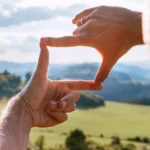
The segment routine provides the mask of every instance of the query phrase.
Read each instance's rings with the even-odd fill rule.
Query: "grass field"
[[[106,106],[102,108],[93,109],[89,110],[78,110],[73,113],[69,114],[69,120],[65,123],[56,127],[43,129],[37,128],[32,129],[32,131],[30,135],[30,141],[33,142],[37,139],[38,136],[43,135],[44,135],[46,139],[45,144],[46,146],[55,147],[60,144],[64,144],[64,141],[66,137],[65,133],[66,134],[73,130],[77,128],[81,129],[87,134],[85,135],[89,135],[88,140],[92,140],[98,143],[104,144],[110,142],[110,137],[116,135],[118,135],[122,139],[124,143],[126,143],[125,139],[129,137],[133,137],[138,136],[143,137],[145,136],[150,137],[150,107],[133,105],[125,104],[122,103],[106,102]],[[5,106],[5,102],[2,102],[0,106],[0,110],[1,109]],[[99,137],[100,135],[101,134],[105,135],[103,139]]]

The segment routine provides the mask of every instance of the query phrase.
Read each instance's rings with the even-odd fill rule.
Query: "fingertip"
[[[46,48],[46,44],[45,46],[44,44],[40,42],[40,49],[42,50]]]
[[[47,43],[49,39],[47,37],[43,37],[40,39],[40,43],[43,44],[47,44]]]
[[[64,114],[64,121],[67,121],[68,119],[68,115],[66,114]]]
[[[62,123],[68,119],[68,115],[66,113],[62,112],[51,111],[51,114],[50,115],[57,120],[58,124]]]
[[[94,89],[97,90],[102,90],[103,88],[103,83],[95,81],[94,82]]]
[[[77,23],[76,22],[75,17],[72,21],[73,24]]]
[[[80,28],[78,28],[73,31],[73,35],[75,36],[81,33],[79,32],[80,30]]]

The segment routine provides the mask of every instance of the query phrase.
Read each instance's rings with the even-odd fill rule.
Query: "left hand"
[[[48,79],[48,75],[47,75],[49,63],[49,54],[48,50],[45,46],[41,44],[41,50],[38,65],[36,70],[32,78],[28,84],[19,95],[20,99],[21,98],[25,105],[29,115],[31,117],[32,127],[47,127],[56,125],[61,123],[67,120],[67,116],[66,112],[71,112],[75,110],[76,106],[75,107],[75,103],[79,98],[79,94],[74,90],[89,90],[93,88],[93,82],[87,81],[54,81],[50,79]]]

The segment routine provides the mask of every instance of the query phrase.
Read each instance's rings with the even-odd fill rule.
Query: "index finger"
[[[109,63],[108,59],[106,62],[104,59],[100,68],[97,73],[96,77],[95,78],[95,82],[94,80],[96,86],[97,85],[102,83],[100,82],[104,82],[104,81],[108,76],[111,70],[117,61],[117,60],[110,61]]]
[[[96,85],[93,81],[87,80],[70,80],[64,81],[66,80],[59,80],[61,81],[57,81],[58,84],[65,85],[71,90],[101,90],[103,87],[102,83],[98,85]]]
[[[42,43],[48,46],[55,47],[65,47],[80,46],[84,46],[84,40],[85,36],[83,33],[82,35],[72,36],[56,37],[49,37],[41,38],[41,43]]]

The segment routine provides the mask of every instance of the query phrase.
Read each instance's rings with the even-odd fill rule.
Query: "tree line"
[[[5,98],[9,98],[11,97],[20,91],[29,80],[31,77],[31,73],[29,72],[28,71],[25,75],[25,80],[22,80],[21,77],[16,75],[12,74],[6,70],[4,72],[0,73],[0,98],[7,97]]]
[[[22,88],[27,84],[30,79],[32,75],[30,72],[27,72],[24,77],[24,79],[23,79],[19,76],[12,74],[6,70],[2,73],[0,73],[0,99],[4,98],[8,99],[16,94],[21,91]],[[88,92],[80,92],[80,99],[77,103],[77,107],[81,109],[95,108],[100,106],[104,106],[105,104],[103,97],[97,96]]]
[[[142,142],[146,144],[149,144],[146,142],[150,142],[150,141],[147,141],[149,138],[143,138],[143,140],[142,141],[140,137],[137,138],[139,139],[134,138],[126,139],[129,140],[129,143],[125,144],[122,144],[121,138],[119,136],[115,136],[111,137],[110,143],[108,144],[103,144],[103,145],[99,143],[94,142],[90,140],[87,140],[87,136],[82,130],[76,129],[67,134],[66,138],[64,142],[64,145],[59,145],[59,149],[57,146],[57,149],[51,148],[45,148],[45,137],[42,135],[38,137],[34,144],[30,144],[28,148],[28,150],[138,150],[140,149],[134,144],[130,142]],[[146,146],[143,146],[140,150],[148,150]],[[98,137],[100,138],[104,138],[104,134],[103,136]],[[145,142],[144,139],[146,140]]]

